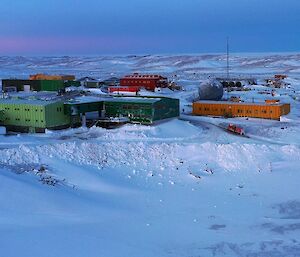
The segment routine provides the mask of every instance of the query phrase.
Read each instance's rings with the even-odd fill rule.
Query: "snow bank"
[[[233,143],[229,144],[218,144],[210,142],[202,143],[194,143],[183,145],[176,143],[170,143],[124,142],[111,142],[96,143],[88,142],[68,142],[64,143],[38,146],[20,146],[19,148],[2,150],[0,152],[0,162],[6,164],[24,164],[45,162],[47,158],[58,159],[83,165],[91,165],[100,169],[109,168],[131,167],[137,169],[144,169],[148,172],[152,170],[166,170],[170,172],[176,171],[181,166],[181,160],[184,160],[184,168],[186,172],[190,169],[194,169],[200,172],[205,169],[205,165],[209,165],[213,169],[221,171],[246,171],[253,172],[268,171],[271,163],[275,163],[279,161],[295,161],[300,159],[300,149],[296,146],[275,146]]]

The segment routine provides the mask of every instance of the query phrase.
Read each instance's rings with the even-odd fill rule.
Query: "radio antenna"
[[[227,79],[229,79],[229,67],[230,69],[229,64],[229,37],[227,37],[226,42],[227,40],[226,51],[226,60],[227,66],[226,64]]]

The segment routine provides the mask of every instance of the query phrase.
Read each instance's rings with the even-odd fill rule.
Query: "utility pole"
[[[226,51],[227,49],[226,54],[227,52],[226,56],[227,66],[226,64],[227,79],[229,79],[229,37],[227,37],[227,42]]]

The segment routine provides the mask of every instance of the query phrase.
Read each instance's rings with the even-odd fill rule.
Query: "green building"
[[[156,121],[171,118],[178,117],[180,113],[179,106],[179,99],[176,99],[164,97],[137,97],[115,97],[111,99],[103,101],[103,108],[105,112],[105,117],[128,117],[131,122],[138,123],[147,124],[151,124]]]
[[[43,132],[47,129],[60,129],[69,127],[71,123],[70,115],[65,114],[64,106],[64,102],[58,100],[50,101],[22,99],[0,99],[0,113],[3,113],[0,116],[0,125],[7,127],[8,130],[23,132]]]
[[[64,81],[64,87],[80,87],[81,86],[81,82],[79,81],[77,81],[73,80],[75,81],[69,80],[68,81]]]
[[[62,80],[29,80],[9,79],[6,79],[2,80],[2,90],[6,92],[11,91],[57,91],[61,89],[65,88],[65,82]]]
[[[54,100],[44,100],[28,98],[8,98],[0,99],[0,126],[5,126],[9,131],[28,132],[43,132],[47,129],[61,129],[86,124],[86,114],[96,112],[96,117],[91,119],[92,121],[103,118],[122,117],[128,117],[131,122],[135,123],[150,124],[160,120],[177,117],[179,116],[179,100],[165,97],[104,97],[84,96],[69,100],[61,100],[58,98]]]
[[[97,111],[99,112],[99,117],[103,118],[122,117],[128,117],[130,121],[134,123],[151,124],[156,121],[180,116],[179,115],[179,100],[165,97],[154,97],[130,96],[126,97],[122,96],[123,97],[106,97],[100,98],[94,97],[90,97],[79,98],[65,103],[66,109],[66,113],[72,116],[78,116]]]

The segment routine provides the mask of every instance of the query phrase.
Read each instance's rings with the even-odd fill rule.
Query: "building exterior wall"
[[[45,127],[48,128],[65,127],[69,125],[70,125],[71,122],[70,115],[66,114],[64,108],[64,103],[62,102],[57,102],[50,104],[45,107],[45,120],[46,124]]]
[[[151,79],[127,78],[122,78],[120,81],[120,86],[132,86],[140,88],[144,88],[148,90],[154,91],[157,86],[157,80]]]
[[[64,81],[62,80],[40,80],[40,87],[38,91],[57,91],[64,88]]]
[[[139,91],[139,87],[137,86],[111,86],[108,88],[108,92],[111,93],[126,92],[137,93]]]
[[[153,122],[153,105],[150,103],[136,103],[131,101],[125,102],[106,101],[104,104],[105,113],[106,117],[127,117],[133,122],[137,122],[147,124],[149,124]]]
[[[70,102],[65,104],[65,113],[68,115],[78,115],[91,112],[100,111],[103,109],[103,101],[99,101],[97,102],[79,103],[74,103]]]
[[[3,110],[3,120],[0,124],[5,126],[14,131],[19,131],[30,132],[38,131],[43,132],[46,128],[67,127],[70,125],[70,117],[64,113],[64,106],[63,102],[57,102],[46,104],[31,104],[17,103],[17,99],[15,103],[10,103],[0,102],[0,109]]]
[[[41,106],[37,105],[23,104],[13,103],[15,104],[9,103],[0,103],[0,109],[4,110],[4,120],[1,125],[8,126],[34,127],[45,128],[45,106],[41,105]]]
[[[104,102],[104,106],[105,112],[107,117],[117,117],[121,116],[128,117],[132,122],[136,122],[146,124],[150,124],[156,121],[165,119],[170,118],[178,117],[180,112],[179,105],[179,100],[170,98],[157,98],[157,101],[150,102],[144,101],[146,102],[136,102],[132,101],[132,99],[127,102],[125,101],[119,102],[113,101],[109,102],[109,101]]]
[[[153,120],[155,121],[170,118],[179,117],[180,113],[180,108],[179,99],[165,98],[161,98],[161,100],[155,103],[154,106],[154,115]]]
[[[2,90],[6,91],[6,88],[15,87],[16,89],[16,91],[24,91],[24,85],[30,85],[30,89],[33,91],[40,91],[40,81],[34,80],[26,80],[8,79],[4,79],[6,80],[2,80]]]
[[[0,123],[4,121],[5,119],[4,115],[4,111],[0,109]]]
[[[24,86],[26,85],[30,85],[30,90],[33,91],[57,91],[60,89],[64,88],[64,81],[62,80],[16,80],[12,79],[14,80],[2,80],[2,90],[6,91],[6,88],[11,87],[15,87],[17,91],[24,91]]]
[[[64,87],[71,87],[69,86],[76,87],[80,87],[81,86],[81,82],[80,81],[76,81],[68,80],[69,81],[64,81]]]
[[[290,104],[260,104],[254,105],[256,104],[236,103],[237,104],[229,103],[219,103],[215,102],[211,103],[203,102],[200,101],[193,103],[193,115],[211,116],[244,117],[248,117],[270,119],[279,120],[281,116],[289,113],[290,109]]]
[[[84,83],[85,87],[90,88],[98,88],[99,86],[99,82],[97,81],[88,81]]]

